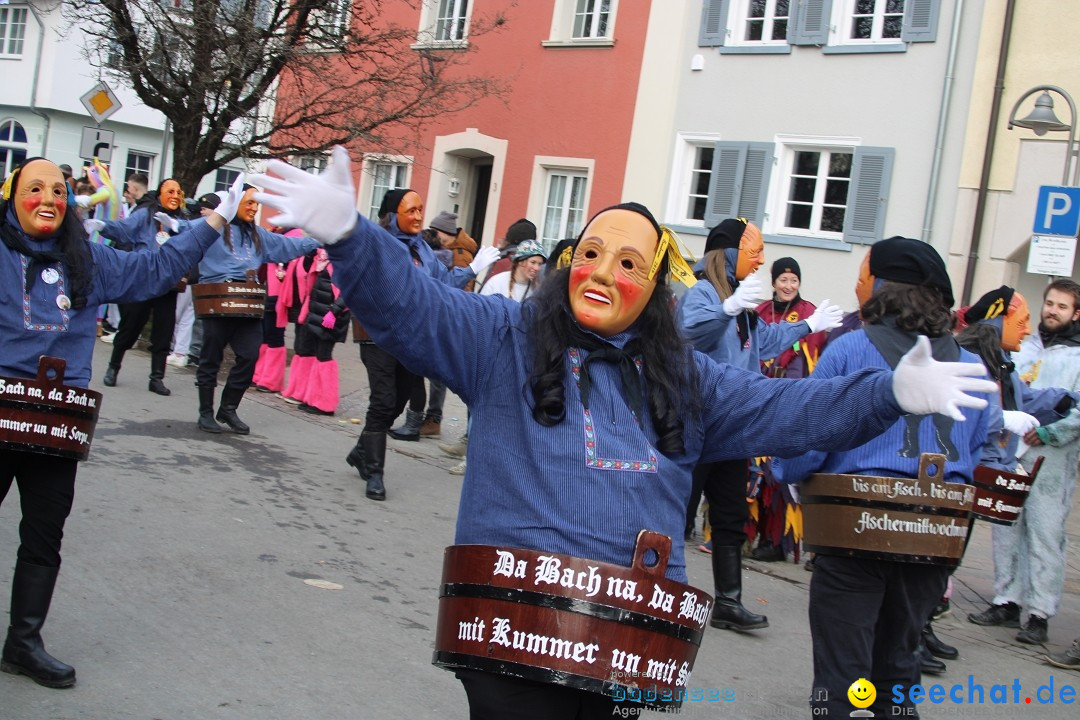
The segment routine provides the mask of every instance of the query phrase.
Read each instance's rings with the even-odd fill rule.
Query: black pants
[[[818,554],[810,590],[809,617],[813,643],[814,683],[811,706],[828,708],[828,717],[847,717],[853,708],[847,697],[848,687],[859,678],[866,678],[876,687],[877,699],[870,708],[879,718],[918,717],[914,706],[907,697],[909,687],[920,681],[920,669],[915,654],[921,631],[932,609],[944,594],[949,568],[931,565],[849,558]],[[893,703],[893,685],[903,685],[904,703]],[[893,706],[910,709],[898,713],[893,712]]]
[[[263,329],[263,342],[271,348],[285,347],[285,327],[277,327],[276,307],[278,296],[268,296],[266,300],[264,313],[262,321]]]
[[[150,338],[150,350],[152,354],[169,352],[175,327],[175,314],[177,291],[171,290],[162,296],[141,302],[120,305],[121,319],[114,341],[110,365],[119,369],[124,354],[134,346],[149,319],[153,316]]]
[[[613,717],[620,717],[623,709],[630,709],[630,717],[640,717],[641,705],[627,701],[617,702],[609,697],[583,690],[482,672],[461,670],[456,673],[466,692],[470,707],[470,720],[607,720]]]
[[[196,385],[213,387],[217,385],[217,375],[223,361],[225,346],[231,346],[236,358],[235,364],[229,373],[225,385],[231,388],[244,391],[250,386],[263,337],[262,322],[261,318],[204,318],[204,335],[196,378]]]
[[[742,545],[745,541],[745,525],[749,517],[749,506],[746,500],[746,495],[749,467],[747,459],[698,464],[692,473],[693,485],[691,498],[688,508],[687,527],[692,526],[702,491],[709,503],[709,521],[714,545],[725,546]]]
[[[43,567],[59,567],[61,563],[60,551],[64,524],[72,507],[77,466],[76,460],[35,453],[0,449],[0,504],[6,496],[14,480],[18,485],[21,503],[22,517],[19,528],[20,540],[17,556],[19,560]]]
[[[364,432],[387,432],[410,400],[417,379],[422,385],[423,378],[409,371],[390,354],[373,343],[360,343],[360,355],[367,371],[370,391],[368,409],[366,414]],[[419,412],[423,412],[423,402],[427,399],[422,397]]]

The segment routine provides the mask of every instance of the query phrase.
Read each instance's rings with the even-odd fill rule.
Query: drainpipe
[[[949,42],[948,55],[940,108],[926,204],[921,239],[931,244],[932,227],[936,206],[936,196],[940,177],[944,143],[956,65],[957,47],[965,0],[956,0]]]
[[[967,265],[961,297],[961,304],[966,305],[970,302],[973,282],[985,215],[988,187],[1004,85],[1004,78],[1007,61],[1011,30],[1015,7],[1015,0],[1008,0],[1006,9],[990,116],[982,169],[979,185]]]
[[[43,21],[32,4],[28,3],[26,6],[38,24],[39,32],[38,44],[32,83],[32,90],[29,111],[44,119],[44,128],[42,144],[40,155],[47,158],[47,148],[51,123],[51,117],[36,107],[36,98],[42,57],[45,28]]]

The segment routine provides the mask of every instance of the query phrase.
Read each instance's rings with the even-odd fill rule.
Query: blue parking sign
[[[1038,235],[1076,236],[1080,228],[1080,188],[1059,186],[1040,186],[1033,231]]]

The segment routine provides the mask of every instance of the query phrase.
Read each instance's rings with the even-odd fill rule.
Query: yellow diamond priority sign
[[[104,82],[99,82],[80,98],[83,105],[96,122],[100,123],[109,117],[121,108],[121,104],[112,91]]]

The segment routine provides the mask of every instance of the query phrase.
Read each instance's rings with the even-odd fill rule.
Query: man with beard
[[[1062,419],[1030,431],[1023,438],[1029,449],[1020,456],[1021,465],[1030,470],[1036,456],[1046,457],[1037,481],[1033,483],[1022,513],[1015,525],[999,529],[1012,538],[1010,561],[995,564],[995,595],[992,606],[982,613],[969,615],[970,622],[986,626],[1020,627],[1021,609],[1026,609],[1029,615],[1026,623],[1016,637],[1017,641],[1028,644],[1044,644],[1048,638],[1048,619],[1056,614],[1064,586],[1066,536],[1065,529],[1077,480],[1077,465],[1080,458],[1080,410],[1074,408]],[[1069,279],[1059,279],[1049,284],[1045,291],[1038,333],[1024,341],[1016,358],[1016,368],[1022,378],[1034,389],[1054,387],[1080,391],[1080,285]]]
[[[252,380],[263,333],[261,317],[231,317],[223,315],[203,318],[204,329],[196,380],[199,392],[199,430],[212,433],[222,433],[219,422],[224,423],[237,434],[248,435],[251,429],[237,415],[236,410]],[[254,222],[259,205],[254,199],[256,188],[245,184],[245,192],[232,222],[224,227],[218,241],[208,249],[199,266],[200,283],[246,282],[248,270],[256,271],[265,263],[286,262],[319,248],[319,243],[309,238],[296,238],[272,233]],[[215,388],[226,345],[231,346],[237,360],[228,375],[216,418],[213,412]]]

